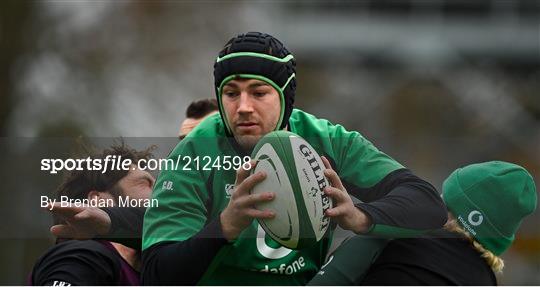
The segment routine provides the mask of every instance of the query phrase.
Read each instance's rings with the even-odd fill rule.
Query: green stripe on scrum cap
[[[232,53],[224,56],[222,57],[217,57],[216,62],[220,62],[229,59],[239,57],[257,57],[262,58],[273,61],[283,63],[289,62],[290,60],[294,59],[294,55],[290,54],[282,58],[280,58],[273,56],[261,53],[251,52],[235,52],[237,53]]]

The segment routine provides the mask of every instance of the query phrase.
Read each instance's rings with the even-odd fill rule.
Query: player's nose
[[[249,113],[253,112],[253,101],[247,92],[243,91],[240,95],[238,110],[239,113]]]

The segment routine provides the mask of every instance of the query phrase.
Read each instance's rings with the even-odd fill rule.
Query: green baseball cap
[[[456,170],[443,182],[443,199],[449,209],[456,218],[459,224],[487,249],[497,255],[502,254],[512,243],[523,218],[535,211],[537,203],[536,189],[532,176],[521,166],[506,162],[496,161],[474,164]]]

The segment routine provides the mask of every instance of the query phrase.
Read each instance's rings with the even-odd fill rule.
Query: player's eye
[[[255,91],[254,91],[253,95],[256,97],[262,97],[266,95],[267,93],[266,91],[262,90],[257,90]]]
[[[229,97],[235,97],[238,93],[234,91],[229,90],[225,90],[223,93],[224,96]]]

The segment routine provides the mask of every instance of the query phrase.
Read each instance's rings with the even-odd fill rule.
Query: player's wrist
[[[108,235],[113,231],[111,215],[104,210],[100,208],[95,208],[94,211],[95,216],[94,216],[96,224],[95,227],[96,225],[95,231],[98,236],[104,236]]]
[[[236,240],[240,232],[234,226],[229,220],[226,213],[225,209],[220,215],[220,217],[222,233],[225,239],[230,242]]]
[[[112,230],[111,225],[112,225],[111,220],[109,216],[107,216],[103,218],[103,222],[100,226],[97,231],[99,235],[105,236],[110,234]]]
[[[355,208],[356,221],[355,219],[356,224],[354,224],[353,229],[352,231],[356,233],[357,234],[362,234],[367,232],[370,228],[372,223],[370,217],[365,214],[361,209],[357,208]]]

